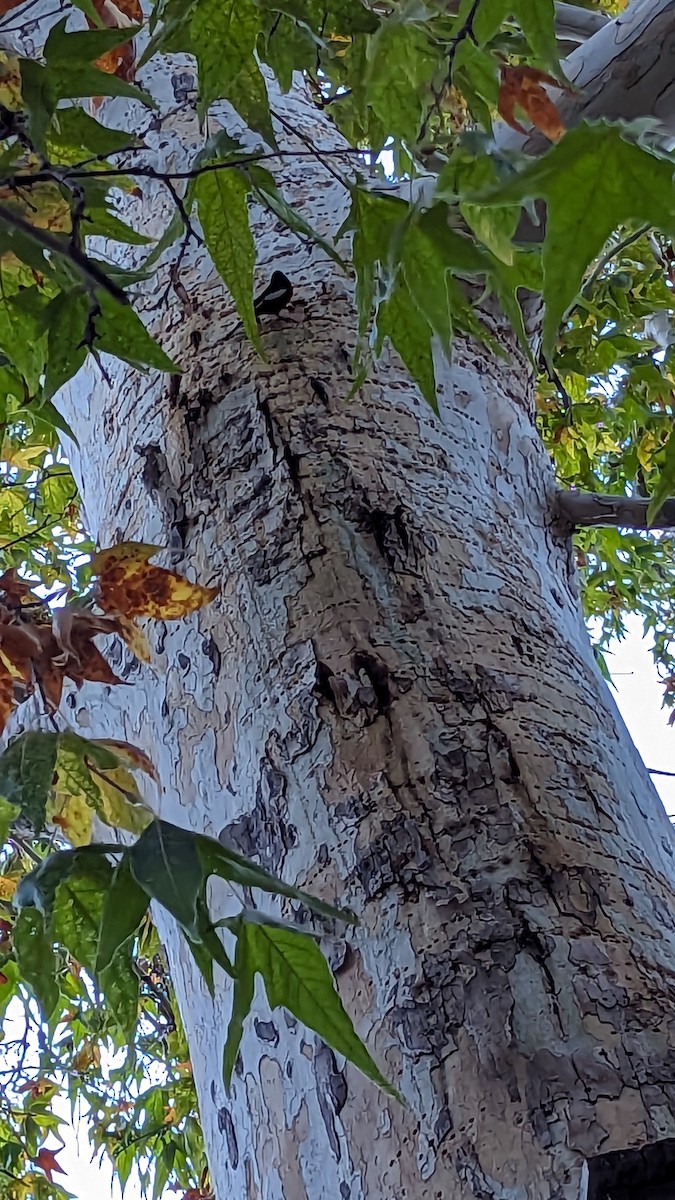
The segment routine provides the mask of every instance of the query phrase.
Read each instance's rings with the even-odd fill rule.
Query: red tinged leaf
[[[542,132],[552,141],[558,141],[566,131],[558,109],[545,90],[544,84],[563,92],[572,91],[552,76],[535,68],[527,66],[503,66],[501,74],[501,82],[498,103],[498,111],[503,120],[512,128],[524,134],[528,132],[513,115],[516,104],[525,112],[534,126]]]
[[[33,1160],[43,1171],[50,1183],[53,1182],[53,1174],[58,1173],[66,1175],[67,1173],[59,1164],[54,1151],[48,1149],[43,1147],[34,1158]]]

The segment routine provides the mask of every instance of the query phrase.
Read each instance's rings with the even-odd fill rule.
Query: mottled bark
[[[231,1095],[223,1091],[219,1067],[231,992],[221,976],[212,1003],[173,927],[164,930],[189,1039],[217,1195],[255,1200],[578,1200],[586,1194],[586,1157],[675,1136],[675,927],[673,919],[673,844],[669,823],[597,670],[581,618],[569,542],[560,529],[551,469],[534,424],[530,370],[499,314],[488,315],[494,333],[511,353],[507,366],[474,343],[457,344],[453,369],[441,368],[440,421],[433,417],[394,358],[386,359],[357,399],[348,400],[354,323],[351,285],[321,255],[255,212],[263,280],[279,265],[297,287],[292,314],[264,321],[265,364],[245,342],[231,301],[202,252],[191,245],[165,310],[148,295],[144,308],[186,374],[172,383],[110,364],[112,387],[90,365],[60,400],[83,448],[77,459],[90,525],[104,544],[131,537],[181,549],[187,573],[222,586],[220,600],[191,620],[158,628],[159,675],[117,656],[130,689],[85,689],[73,700],[72,719],[81,729],[136,741],[154,757],[162,779],[161,815],[221,837],[292,881],[358,910],[363,922],[355,935],[327,942],[342,994],[363,1037],[407,1098],[407,1109],[380,1094],[285,1014],[258,1007],[246,1033]],[[285,187],[325,233],[340,227],[346,196],[328,172],[305,161],[285,167]],[[158,163],[178,163],[199,137],[195,116],[166,94],[154,137]],[[274,103],[313,145],[335,148],[335,135],[300,93]],[[146,186],[126,212],[157,231],[169,203]],[[156,298],[171,280],[167,268],[156,283]]]

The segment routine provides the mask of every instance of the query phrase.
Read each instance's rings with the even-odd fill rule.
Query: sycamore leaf
[[[663,451],[663,462],[658,479],[652,493],[647,513],[647,523],[651,524],[666,500],[673,496],[675,492],[675,430],[671,430]]]
[[[148,893],[136,880],[132,873],[128,850],[120,859],[114,872],[105,900],[101,917],[94,970],[98,974],[110,966],[118,949],[135,934],[147,912],[149,901]]]
[[[53,1173],[59,1173],[64,1175],[68,1173],[59,1165],[55,1152],[43,1146],[35,1156],[33,1160],[45,1174],[51,1184],[53,1181]]]
[[[49,1019],[53,1013],[59,1000],[59,988],[56,976],[56,959],[51,941],[46,932],[44,918],[37,908],[23,908],[15,921],[13,934],[15,954],[21,978],[33,991],[40,1005],[45,1019]]]
[[[385,338],[389,339],[419,388],[423,396],[434,412],[438,413],[438,403],[435,374],[431,345],[430,326],[425,318],[411,301],[409,291],[397,281],[390,293],[379,305],[376,320],[376,354],[380,353]]]
[[[56,886],[53,905],[52,927],[54,939],[68,950],[78,963],[93,973],[95,965],[100,924],[106,896],[112,881],[113,869],[108,861],[102,854],[84,851],[73,856],[71,871]]]
[[[235,982],[232,1014],[224,1052],[223,1069],[225,1084],[229,1085],[241,1038],[243,1023],[252,1003],[255,975],[259,973],[263,980],[268,1001],[272,1009],[282,1006],[315,1032],[329,1045],[392,1096],[397,1097],[396,1091],[383,1076],[356,1032],[338,994],[328,965],[316,941],[305,933],[275,924],[248,921],[243,913],[238,921],[235,963]]]
[[[317,914],[329,920],[336,920],[347,923],[356,924],[356,919],[350,911],[332,906],[312,895],[285,883],[268,871],[214,839],[201,835],[193,835],[199,859],[207,877],[214,873],[227,881],[248,887],[256,887],[265,892],[300,901]]]
[[[616,228],[634,221],[657,227],[672,237],[675,232],[675,193],[672,162],[629,141],[627,132],[619,127],[598,122],[579,126],[569,131],[564,138],[541,158],[531,163],[512,181],[487,194],[474,198],[481,205],[502,205],[544,197],[547,203],[546,233],[542,253],[546,313],[544,324],[544,352],[551,356],[561,320],[577,295],[585,272]]]
[[[251,0],[196,0],[190,20],[190,44],[198,65],[200,96],[200,111],[202,116],[214,100],[223,98],[232,103],[249,127],[261,133],[269,144],[275,146],[264,80],[254,55],[257,39],[263,28],[263,11]]]
[[[199,217],[207,247],[218,272],[231,293],[248,337],[258,350],[263,351],[253,305],[253,287],[255,260],[255,245],[250,227],[247,198],[251,186],[244,174],[233,166],[200,175],[195,182],[194,191]]]
[[[140,369],[152,368],[169,373],[180,373],[180,368],[168,357],[148,331],[140,318],[130,305],[118,303],[112,296],[101,290],[96,294],[101,314],[95,318],[95,345],[98,350],[106,352]]]
[[[46,807],[53,776],[57,750],[57,734],[35,731],[22,734],[12,742],[0,755],[0,794],[11,804],[18,806],[22,815],[38,833],[44,826]]]
[[[97,602],[104,612],[123,615],[127,617],[146,616],[164,620],[179,619],[200,608],[214,599],[220,589],[192,583],[172,572],[148,563],[148,558],[161,548],[143,546],[137,543],[125,542],[99,552],[92,561],[92,569],[97,578]]]
[[[171,913],[184,930],[195,940],[199,940],[198,900],[204,890],[205,876],[197,851],[196,836],[166,822],[156,819],[127,852],[129,865],[134,879],[149,897],[156,900]]]
[[[91,64],[96,60],[117,50],[135,36],[140,31],[138,26],[131,28],[95,29],[87,31],[66,32],[67,17],[51,27],[44,49],[46,70],[57,99],[72,99],[93,96],[123,96],[138,100],[146,106],[154,107],[154,103],[148,95],[116,74],[101,70]]]

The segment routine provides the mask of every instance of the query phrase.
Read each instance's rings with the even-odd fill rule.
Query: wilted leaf
[[[528,133],[514,116],[514,109],[517,104],[527,115],[535,127],[540,130],[552,141],[558,141],[565,132],[565,127],[555,104],[548,95],[544,85],[563,91],[569,91],[559,81],[547,73],[525,65],[502,67],[498,106],[500,116],[514,129],[524,134]]]

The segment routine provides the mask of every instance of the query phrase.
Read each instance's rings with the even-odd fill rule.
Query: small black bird
[[[289,305],[293,294],[293,287],[290,280],[283,272],[275,270],[272,275],[270,283],[254,301],[254,311],[257,318],[265,314],[279,315],[281,311]]]

